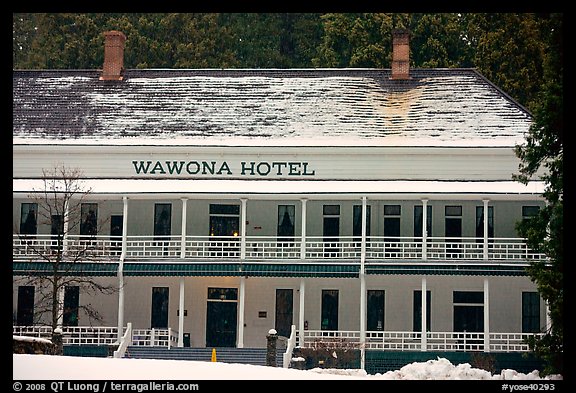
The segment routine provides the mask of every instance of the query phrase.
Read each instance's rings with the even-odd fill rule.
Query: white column
[[[487,199],[483,199],[483,235],[484,233],[483,240],[483,259],[486,260],[488,259],[488,216],[489,218],[488,211],[488,206],[489,200]]]
[[[247,207],[247,199],[243,198],[241,200],[241,254],[240,259],[244,261],[246,254],[246,225],[247,213],[246,215]]]
[[[421,351],[427,351],[427,281],[426,277],[422,277],[421,288]]]
[[[180,256],[183,260],[185,258],[186,246],[186,234],[187,212],[187,198],[182,198],[182,214],[181,235],[181,245]]]
[[[245,302],[245,283],[246,277],[241,275],[240,280],[239,296],[238,325],[238,333],[237,348],[244,348],[244,324]],[[241,263],[245,260],[246,254],[246,237],[247,199],[243,198],[241,200],[241,234],[241,250],[240,257]]]
[[[302,347],[304,346],[304,339],[305,317],[305,282],[303,277],[300,282],[299,301],[299,346]]]
[[[124,287],[123,264],[126,257],[127,249],[127,240],[128,218],[128,197],[124,196],[123,199],[123,215],[122,238],[122,243],[121,254],[118,269],[119,292],[118,303],[118,325],[117,339],[119,343],[123,335],[124,315],[124,295]]]
[[[58,311],[57,328],[58,328],[62,329],[63,325],[64,302],[65,288],[64,286],[63,286],[59,286],[57,296],[58,294]]]
[[[427,235],[428,237],[427,228],[427,207],[428,199],[422,199],[422,205],[423,203],[422,212],[423,216],[422,223],[422,260],[427,260]]]
[[[179,316],[178,327],[179,325],[178,332],[178,347],[183,347],[184,345],[183,339],[184,335],[184,313],[185,301],[184,303],[185,295],[184,277],[181,276],[179,286]]]
[[[238,331],[237,348],[244,348],[244,321],[245,299],[245,280],[246,280],[245,276],[240,276],[239,300]]]
[[[363,274],[365,273],[366,246],[367,228],[367,198],[362,196],[362,215],[361,220],[362,218],[361,239],[361,250],[360,269],[360,273]]]
[[[490,352],[490,340],[489,336],[490,332],[489,321],[489,283],[487,277],[484,280],[484,352]]]
[[[365,274],[366,245],[367,223],[367,198],[362,196],[362,217],[361,240],[361,252],[359,276],[360,280],[360,337],[361,363],[360,368],[365,370],[365,349],[366,337],[367,301]]]
[[[63,223],[62,244],[62,255],[64,258],[67,254],[68,247],[68,243],[69,217],[69,200],[64,201]]]
[[[124,196],[123,199],[123,216],[122,239],[122,245],[121,258],[120,258],[122,262],[124,261],[126,257],[127,247],[127,241],[128,219],[128,197]]]
[[[301,199],[302,206],[301,219],[301,248],[300,252],[301,256],[301,259],[306,259],[306,214],[307,216],[306,207],[307,199]]]

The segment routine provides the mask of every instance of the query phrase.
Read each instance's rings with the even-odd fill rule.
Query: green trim
[[[275,277],[327,277],[350,278],[357,278],[359,275],[359,265],[341,264],[313,264],[302,263],[298,264],[245,264],[244,269],[248,276]]]
[[[355,278],[359,277],[360,264],[338,263],[223,263],[219,262],[209,263],[125,263],[123,269],[125,276],[237,276],[260,277],[318,277]],[[366,274],[371,275],[444,275],[448,276],[459,275],[502,276],[527,276],[525,266],[518,266],[462,264],[423,264],[366,264]],[[101,263],[87,262],[85,263],[63,264],[61,270],[63,275],[108,276],[116,276],[118,269],[118,263]],[[52,274],[52,265],[48,262],[25,262],[13,262],[13,275],[45,275]]]
[[[426,275],[471,275],[494,276],[527,276],[525,266],[480,265],[470,264],[464,264],[444,265],[432,264],[428,265],[424,264],[412,265],[390,264],[372,265],[366,266],[366,274],[381,275],[409,274]]]
[[[341,264],[336,265],[332,264],[258,264],[250,263],[246,264],[234,263],[217,263],[205,264],[173,263],[169,264],[159,263],[124,263],[124,276],[238,276],[261,277],[342,277],[353,278],[358,277],[359,266],[355,265]]]
[[[61,275],[70,276],[117,276],[118,263],[107,263],[79,262],[77,263],[61,263],[61,267],[59,271]],[[12,272],[13,276],[30,276],[49,275],[53,274],[52,262],[13,262]]]
[[[125,276],[238,276],[242,275],[239,270],[239,264],[234,263],[230,264],[221,263],[203,264],[175,263],[124,263],[123,271]]]

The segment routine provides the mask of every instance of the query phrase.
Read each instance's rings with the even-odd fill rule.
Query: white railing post
[[[291,331],[289,339],[288,339],[285,353],[283,355],[283,368],[289,368],[291,359],[292,358],[292,354],[295,347],[296,339],[296,329],[295,325],[291,325]]]
[[[132,345],[132,324],[128,321],[126,331],[121,337],[119,341],[119,345],[116,351],[114,351],[113,356],[115,358],[122,358],[124,355],[129,345]]]
[[[150,332],[150,346],[154,346],[155,336],[155,330],[153,327]]]

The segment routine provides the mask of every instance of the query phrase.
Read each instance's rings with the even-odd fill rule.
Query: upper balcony
[[[524,240],[519,238],[433,237],[422,238],[408,237],[387,237],[367,236],[364,247],[361,237],[333,237],[315,236],[287,238],[279,238],[275,236],[126,236],[124,245],[121,237],[68,235],[62,242],[52,235],[15,235],[13,237],[13,260],[27,261],[42,260],[41,256],[55,254],[61,246],[64,257],[82,255],[86,260],[108,262],[119,261],[124,250],[124,261],[153,262],[199,262],[242,261],[276,263],[280,264],[304,261],[359,264],[363,261],[367,264],[408,262],[465,263],[499,264],[508,263],[521,265],[546,259],[544,254],[531,251]]]

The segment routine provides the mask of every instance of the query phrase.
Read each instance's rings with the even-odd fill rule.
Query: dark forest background
[[[402,27],[411,30],[411,67],[474,67],[527,108],[533,108],[544,74],[544,67],[551,50],[549,43],[554,30],[561,28],[562,14],[517,13],[241,13],[13,13],[13,69],[100,69],[103,62],[103,31],[120,30],[126,35],[125,68],[301,68],[390,67],[392,29]]]

